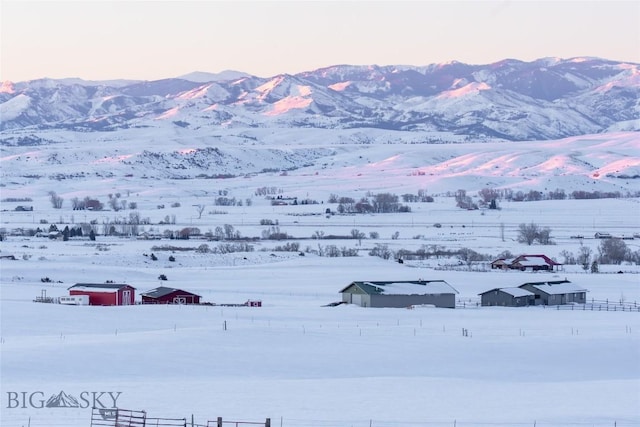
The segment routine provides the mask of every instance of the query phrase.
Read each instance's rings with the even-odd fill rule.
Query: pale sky
[[[102,80],[119,78],[149,80],[174,77],[195,71],[218,72],[231,69],[263,77],[284,73],[291,74],[337,64],[370,65],[425,65],[455,60],[472,64],[486,64],[509,58],[528,61],[544,57],[566,58],[588,56],[640,63],[640,1],[526,1],[522,0],[500,1],[300,1],[164,1],[90,0],[62,1],[0,0],[0,80],[22,81],[46,77],[55,78],[78,77],[89,80]]]

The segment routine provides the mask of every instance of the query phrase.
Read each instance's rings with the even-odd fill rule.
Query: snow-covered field
[[[543,253],[562,261],[561,251],[577,252],[583,244],[597,253],[600,241],[592,237],[598,231],[627,236],[640,232],[640,200],[636,198],[501,203],[501,210],[466,211],[455,207],[453,197],[436,196],[434,203],[412,203],[410,213],[342,216],[325,214],[329,193],[360,198],[368,191],[416,192],[419,188],[437,188],[439,192],[481,188],[493,179],[514,186],[518,175],[509,177],[468,174],[462,168],[439,181],[435,169],[422,185],[417,177],[407,177],[408,166],[373,166],[318,168],[319,175],[306,171],[219,180],[180,180],[148,182],[123,178],[25,182],[13,158],[4,154],[2,198],[31,197],[32,202],[2,202],[1,227],[9,230],[96,221],[100,224],[129,214],[129,210],[94,212],[52,208],[46,191],[54,189],[67,200],[88,195],[105,199],[107,194],[120,190],[152,224],[143,228],[154,233],[194,226],[204,232],[229,224],[244,237],[259,237],[268,226],[259,223],[267,218],[296,240],[252,240],[253,252],[224,254],[156,250],[164,244],[192,250],[205,243],[214,248],[218,243],[201,240],[149,240],[98,236],[96,241],[10,236],[0,243],[0,254],[17,260],[0,259],[1,357],[0,426],[89,426],[92,404],[147,411],[150,417],[186,418],[202,425],[217,418],[261,422],[267,417],[280,426],[534,426],[640,426],[640,312],[474,307],[480,292],[503,286],[565,278],[587,289],[587,299],[640,302],[640,267],[633,265],[602,265],[598,274],[585,273],[575,265],[554,273],[503,272],[451,270],[452,259],[400,263],[367,255],[376,244],[385,244],[394,251],[436,244],[451,249],[468,248],[494,257],[504,250],[519,253]],[[371,309],[345,305],[326,307],[340,298],[339,291],[354,280],[446,280],[472,308]],[[80,307],[34,303],[35,296],[65,296],[73,283],[110,281],[130,283],[139,293],[163,285],[189,290],[218,305],[261,300],[263,307],[179,306]],[[518,224],[531,222],[551,228],[555,246],[527,246],[516,241]],[[253,192],[264,185],[285,189],[283,194],[318,200],[318,205],[273,206]],[[314,254],[320,244],[359,249],[357,257],[326,258]],[[212,200],[221,187],[240,199],[253,198],[251,206],[213,206]],[[589,190],[634,189],[633,179],[620,185],[605,177],[589,186],[583,176],[574,179]],[[43,408],[45,401],[62,391],[86,408]],[[551,190],[571,182],[572,176],[539,173],[539,182]],[[313,239],[317,232],[348,236],[353,228],[365,233],[365,239]],[[298,243],[303,254],[273,250],[289,241]],[[633,163],[637,141],[628,135],[624,151]],[[390,149],[369,147],[372,157],[385,157]],[[632,252],[640,249],[639,239],[625,241]],[[34,211],[15,212],[15,205],[33,205]],[[157,224],[167,216],[176,216],[175,224]],[[588,155],[605,158],[606,149],[600,148]],[[200,218],[196,204],[207,204]]]

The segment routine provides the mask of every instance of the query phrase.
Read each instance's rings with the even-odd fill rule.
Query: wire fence
[[[548,309],[580,311],[607,311],[614,312],[618,311],[627,312],[640,312],[640,303],[635,301],[613,300],[606,299],[602,300],[591,299],[591,300],[584,303],[577,303],[550,305],[534,305],[537,307]],[[466,309],[483,308],[480,298],[465,298],[456,300],[456,309]]]
[[[338,418],[330,419],[264,418],[260,420],[230,420],[219,417],[212,417],[207,421],[198,420],[192,415],[182,418],[166,418],[148,417],[146,411],[134,411],[116,408],[106,409],[100,409],[94,408],[90,417],[80,414],[64,417],[29,417],[25,419],[9,418],[4,416],[0,418],[2,427],[163,427],[256,427],[260,426],[269,427],[640,427],[640,413],[637,417],[617,419],[614,417],[591,420],[586,419],[578,420],[506,420],[502,419],[490,420],[456,419],[394,420]]]

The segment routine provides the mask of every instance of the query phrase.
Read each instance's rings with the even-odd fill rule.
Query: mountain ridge
[[[265,78],[234,71],[215,74],[196,72],[179,77],[150,81],[115,80],[103,83],[73,79],[41,79],[24,82],[3,82],[0,88],[0,137],[16,132],[58,129],[72,129],[84,132],[110,132],[133,127],[155,127],[159,121],[170,120],[174,126],[185,129],[257,127],[261,128],[304,127],[331,129],[369,128],[415,132],[449,132],[481,139],[520,140],[546,140],[618,130],[640,131],[640,65],[597,58],[542,58],[531,62],[508,59],[485,65],[473,65],[455,62],[422,66],[398,65],[336,65],[295,74],[281,74]]]

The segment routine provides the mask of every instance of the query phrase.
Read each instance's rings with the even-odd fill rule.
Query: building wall
[[[368,295],[361,290],[361,289],[354,285],[353,285],[345,289],[342,293],[342,301],[346,303],[352,303],[362,305],[360,302],[362,298]],[[366,300],[367,302],[371,302],[367,297]]]
[[[494,290],[487,293],[481,294],[481,306],[512,306],[513,302],[513,298],[512,296],[498,290]]]
[[[70,295],[87,295],[89,298],[89,305],[96,305],[109,306],[116,305],[116,292],[96,292],[86,291],[70,290]]]
[[[342,292],[342,301],[346,303],[354,304],[359,305],[363,307],[371,307],[371,296],[367,294],[362,293],[358,293]]]
[[[142,296],[142,302],[148,304],[174,304],[175,298],[184,298],[186,304],[200,304],[200,296],[184,292],[176,291],[158,298],[154,298],[146,296]]]
[[[118,298],[117,305],[134,305],[135,303],[135,291],[133,288],[129,287],[125,287],[118,290]],[[125,302],[125,298],[124,297],[125,291],[129,291],[129,297],[128,301]]]
[[[436,294],[432,295],[370,295],[370,307],[389,307],[402,308],[414,305],[420,305],[424,304],[433,305],[437,307],[450,308],[455,308],[455,294]]]
[[[495,306],[518,307],[525,306],[534,305],[534,295],[529,296],[515,297],[503,291],[498,290],[496,291],[492,291],[481,295],[481,306]]]
[[[586,293],[584,292],[579,292],[577,293],[571,293],[567,294],[566,303],[579,303],[583,304],[586,303]]]
[[[527,285],[522,287],[541,296],[536,299],[536,305],[559,305],[571,303],[586,303],[586,293],[582,292],[574,293],[561,294],[553,295],[549,295],[545,293],[540,291],[531,285]]]
[[[108,292],[77,290],[71,289],[69,295],[89,295],[89,305],[103,306],[124,305],[131,305],[135,304],[135,290],[131,287],[125,287],[115,292]],[[124,291],[129,291],[130,298],[129,296],[128,304],[124,304]]]

